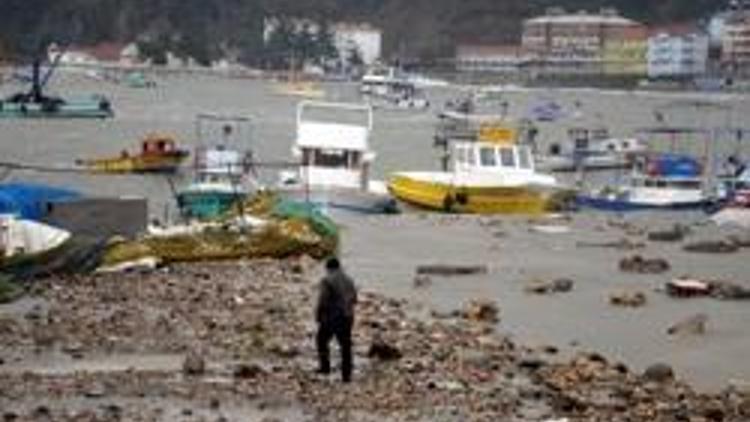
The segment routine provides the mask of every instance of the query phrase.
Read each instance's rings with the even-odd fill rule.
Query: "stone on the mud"
[[[725,254],[737,252],[740,248],[737,244],[731,241],[723,240],[718,240],[714,241],[701,241],[692,243],[687,245],[683,248],[685,251],[699,253],[706,253]]]
[[[678,223],[674,225],[671,229],[653,231],[648,233],[648,239],[652,241],[669,242],[678,242],[684,239],[685,235],[689,233],[689,228]]]
[[[262,375],[266,372],[264,368],[259,365],[252,363],[240,363],[234,367],[232,372],[234,377],[238,379],[251,379],[256,378]]]
[[[723,281],[714,281],[709,283],[711,294],[713,297],[724,300],[745,300],[750,299],[750,288],[738,284],[733,282]]]
[[[368,357],[372,359],[376,359],[382,361],[388,361],[397,360],[402,357],[402,352],[396,346],[387,343],[381,339],[375,339],[370,346],[368,353]]]
[[[194,351],[188,353],[183,362],[182,369],[184,374],[192,376],[196,376],[203,375],[206,370],[206,366],[205,359],[201,355]]]
[[[660,383],[670,381],[674,379],[674,371],[671,366],[664,363],[657,363],[652,365],[651,365],[644,371],[643,376],[644,380]]]
[[[674,324],[667,329],[667,334],[672,335],[701,335],[705,333],[708,320],[708,316],[702,313],[698,313],[682,320]]]
[[[464,307],[463,316],[467,320],[478,322],[495,323],[499,321],[499,308],[495,302],[488,300],[472,300]]]
[[[618,292],[610,294],[609,301],[612,305],[616,306],[629,307],[640,307],[646,304],[647,300],[647,297],[645,293],[638,291],[633,292]]]
[[[669,271],[671,267],[667,260],[660,258],[647,259],[639,255],[633,255],[635,256],[623,258],[619,263],[620,270],[624,272],[630,272],[642,274],[657,274]]]
[[[564,278],[559,278],[550,281],[546,281],[537,279],[533,280],[526,285],[524,289],[527,293],[541,294],[558,293],[565,293],[573,290],[574,282],[572,279]]]
[[[415,288],[423,288],[428,286],[432,284],[432,279],[427,275],[423,274],[419,274],[414,277],[413,283]]]
[[[486,265],[458,265],[436,264],[429,265],[419,265],[416,270],[417,275],[455,276],[462,276],[478,274],[485,274],[489,271]]]

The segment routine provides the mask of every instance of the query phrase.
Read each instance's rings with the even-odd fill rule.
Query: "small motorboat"
[[[197,149],[194,159],[194,176],[192,182],[177,193],[177,202],[182,216],[187,219],[207,220],[216,219],[247,198],[257,181],[250,174],[252,154],[250,148],[251,119],[247,117],[202,114],[197,117],[197,131],[200,145]],[[221,134],[218,140],[216,133],[216,126],[220,127]]]
[[[647,154],[637,158],[628,181],[621,185],[605,187],[593,193],[579,194],[575,202],[582,207],[621,212],[654,209],[699,209],[709,206],[715,198],[708,195],[704,179],[702,166],[694,157],[678,154]]]
[[[177,147],[175,139],[170,135],[151,133],[144,138],[141,144],[141,150],[137,153],[133,154],[125,150],[117,157],[83,160],[78,160],[77,164],[93,172],[112,173],[174,173],[189,155],[188,151]]]

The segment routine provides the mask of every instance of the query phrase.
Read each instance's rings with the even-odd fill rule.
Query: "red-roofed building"
[[[58,55],[62,54],[59,60],[62,65],[95,65],[99,64],[122,65],[133,65],[140,62],[138,47],[135,43],[126,44],[124,43],[117,43],[105,42],[90,46],[72,46],[63,50],[53,43],[48,49],[48,57],[50,61],[54,61]]]

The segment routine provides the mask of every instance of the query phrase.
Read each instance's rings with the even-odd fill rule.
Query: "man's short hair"
[[[339,259],[335,257],[330,257],[326,262],[326,269],[331,271],[339,269],[341,266]]]

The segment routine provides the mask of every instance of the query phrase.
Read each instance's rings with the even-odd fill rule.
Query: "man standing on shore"
[[[357,291],[351,278],[344,272],[338,259],[334,257],[329,259],[326,263],[327,274],[321,279],[319,296],[316,308],[316,317],[318,324],[318,330],[316,341],[319,358],[319,372],[323,374],[330,374],[329,342],[335,336],[339,345],[342,360],[341,367],[343,383],[351,381],[352,365],[352,328],[354,320],[354,311],[357,300]]]

